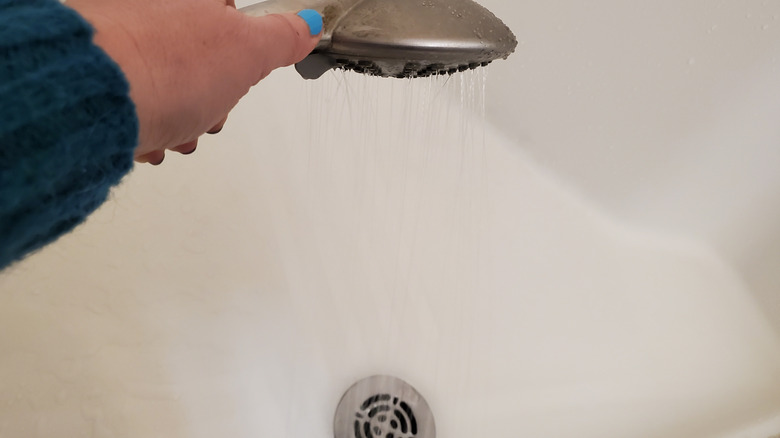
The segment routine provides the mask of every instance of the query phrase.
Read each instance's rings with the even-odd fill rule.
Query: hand
[[[164,159],[166,149],[186,154],[194,151],[199,137],[206,132],[215,133],[221,129],[229,112],[249,89],[276,68],[293,64],[303,59],[313,50],[321,36],[312,36],[306,21],[292,13],[259,17],[249,17],[237,11],[233,0],[69,0],[67,4],[78,12],[96,28],[95,42],[120,65],[130,84],[130,95],[135,104],[140,126],[138,146],[135,155],[137,161],[158,164]]]

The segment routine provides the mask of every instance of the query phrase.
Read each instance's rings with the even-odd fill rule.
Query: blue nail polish
[[[310,30],[311,35],[314,36],[318,35],[321,33],[323,26],[323,19],[319,12],[315,10],[311,9],[305,9],[296,14],[300,17],[306,22]]]

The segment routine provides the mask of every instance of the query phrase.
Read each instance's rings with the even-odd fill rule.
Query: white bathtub
[[[413,384],[432,405],[439,437],[768,438],[780,434],[780,2],[772,1],[569,2],[484,0],[519,36],[518,53],[489,67],[486,122],[480,118],[479,93],[464,80],[465,104],[460,105],[461,82],[373,80],[337,73],[308,84],[290,70],[274,73],[239,105],[221,135],[205,138],[195,155],[169,157],[161,168],[138,167],[100,211],[74,233],[0,275],[0,437],[332,437],[333,414],[342,392],[356,380],[374,374],[394,374]]]

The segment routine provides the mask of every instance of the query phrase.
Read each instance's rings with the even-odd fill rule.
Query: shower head
[[[311,55],[295,66],[298,71],[305,79],[316,79],[329,69],[340,68],[377,76],[407,78],[453,73],[486,65],[496,59],[506,59],[514,50],[517,44],[515,36],[505,24],[487,9],[471,0],[270,0],[241,9],[245,14],[257,16],[310,8],[318,11],[324,16],[324,29],[322,39]]]

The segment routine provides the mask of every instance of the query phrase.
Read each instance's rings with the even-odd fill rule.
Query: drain
[[[345,392],[338,406],[334,422],[334,438],[435,438],[435,426],[433,416],[425,399],[411,386],[403,380],[390,376],[372,376],[356,383]]]

